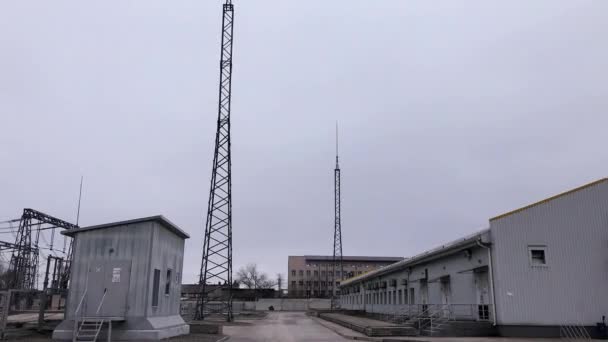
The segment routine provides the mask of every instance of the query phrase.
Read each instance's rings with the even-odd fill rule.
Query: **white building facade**
[[[608,178],[597,181],[491,219],[488,229],[370,273],[342,281],[342,307],[346,309],[363,310],[369,313],[410,317],[433,316],[439,320],[489,322],[494,326],[496,333],[505,336],[556,336],[564,325],[585,326],[593,336],[596,332],[595,326],[608,312]]]

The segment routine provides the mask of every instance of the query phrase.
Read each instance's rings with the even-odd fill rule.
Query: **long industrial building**
[[[597,181],[489,219],[489,228],[432,250],[366,274],[345,280],[341,285],[341,300],[343,309],[363,310],[369,314],[381,314],[429,324],[429,320],[421,321],[420,317],[434,317],[435,331],[430,327],[431,332],[440,335],[442,330],[460,322],[487,322],[497,334],[504,336],[560,336],[560,330],[585,327],[593,336],[595,327],[608,312],[608,178]]]
[[[331,295],[333,276],[333,256],[319,256],[309,255],[307,256],[288,256],[288,295],[292,298],[327,298]],[[381,257],[359,256],[343,256],[343,275],[338,270],[335,279],[343,279],[363,274],[394,263],[404,259],[401,257]],[[339,280],[335,283],[339,286]]]

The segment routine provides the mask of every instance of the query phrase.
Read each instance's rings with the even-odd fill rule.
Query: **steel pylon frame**
[[[212,315],[222,316],[228,321],[232,321],[232,214],[231,181],[231,151],[230,122],[233,38],[234,5],[231,0],[226,0],[223,7],[220,72],[219,101],[217,126],[213,164],[204,239],[203,253],[199,281],[201,287],[195,313],[195,319],[201,320]]]
[[[332,263],[333,261],[333,266],[332,275],[333,273],[332,285],[331,308],[337,310],[340,306],[340,302],[338,296],[336,282],[338,280],[342,280],[344,275],[343,264],[342,244],[341,223],[341,171],[339,166],[338,147],[338,129],[336,124],[336,166],[334,170],[334,191],[335,203],[334,210],[335,214],[334,225],[334,233],[333,256]]]
[[[19,222],[19,226],[12,256],[10,260],[9,271],[11,278],[9,282],[9,288],[16,289],[36,289],[38,276],[39,250],[40,230],[61,228],[66,229],[79,229],[78,225],[73,224],[30,208],[25,208]],[[69,261],[62,275],[62,284],[67,287],[67,282],[69,278]],[[67,256],[67,260],[71,260],[72,247],[70,242],[70,248]],[[44,229],[42,225],[47,225]]]

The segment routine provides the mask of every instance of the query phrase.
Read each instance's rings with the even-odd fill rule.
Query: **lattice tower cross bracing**
[[[199,281],[201,289],[196,309],[195,319],[202,319],[211,315],[221,315],[228,321],[232,321],[232,209],[231,186],[231,147],[230,124],[232,65],[233,35],[234,5],[228,0],[223,6],[219,92],[219,103],[214,155],[205,231],[202,260]]]

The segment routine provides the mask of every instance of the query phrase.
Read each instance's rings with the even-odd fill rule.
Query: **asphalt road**
[[[224,334],[230,336],[228,342],[251,342],[255,341],[274,342],[319,342],[348,341],[327,328],[317,323],[302,312],[270,312],[267,317],[261,320],[251,321],[252,325],[240,326],[224,326]]]

